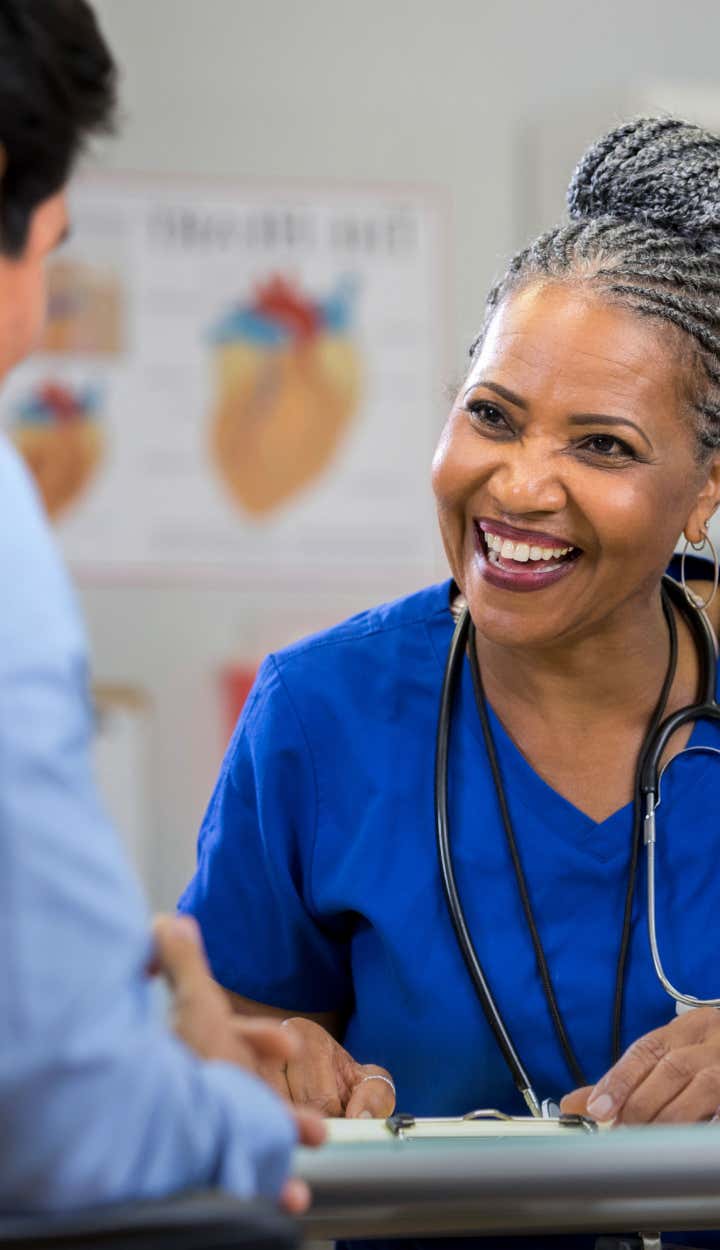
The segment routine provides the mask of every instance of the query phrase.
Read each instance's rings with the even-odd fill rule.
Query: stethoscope
[[[704,1000],[677,990],[665,974],[659,951],[656,927],[656,870],[655,866],[656,812],[661,802],[662,757],[672,735],[686,723],[703,719],[720,721],[720,709],[715,694],[718,649],[715,634],[704,612],[677,582],[665,575],[662,584],[662,602],[670,637],[670,660],[663,687],[638,757],[633,806],[633,835],[623,927],[616,982],[613,1045],[616,1060],[620,1053],[620,1031],[625,972],[631,929],[631,915],[640,840],[645,845],[647,864],[647,917],[649,941],[655,973],[666,992],[677,1003],[689,1007],[707,1006],[720,1007],[720,998]],[[457,940],[481,1005],[515,1083],[533,1117],[556,1113],[556,1106],[547,1100],[541,1104],[500,1012],[484,972],[464,914],[452,863],[448,814],[448,767],[452,711],[466,653],[469,660],[476,702],[501,815],[528,929],[532,940],[539,973],[554,1028],[570,1070],[578,1086],[589,1084],[572,1050],[556,1000],[522,868],[491,731],[477,657],[474,629],[467,606],[458,617],[449,649],[441,691],[435,761],[435,809],[437,846],[443,889]],[[662,719],[674,675],[677,656],[677,636],[673,604],[692,630],[700,662],[700,701]],[[684,749],[720,754],[718,748],[697,746]]]

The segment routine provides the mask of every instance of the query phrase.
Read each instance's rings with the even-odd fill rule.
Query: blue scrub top
[[[451,926],[438,873],[434,821],[434,749],[441,681],[454,624],[449,608],[450,584],[446,583],[368,612],[267,658],[230,743],[201,831],[197,872],[180,902],[202,925],[213,973],[224,986],[254,1000],[304,1013],[339,1009],[349,1017],[344,1042],[357,1061],[384,1065],[397,1083],[397,1109],[419,1115],[456,1115],[484,1105],[525,1112],[473,989]],[[492,732],[535,916],[568,1035],[591,1083],[610,1068],[613,997],[631,838],[631,804],[597,824],[552,789],[525,759],[491,711]],[[471,932],[500,1010],[540,1097],[559,1097],[575,1086],[555,1035],[540,983],[491,778],[466,660],[454,709],[449,766],[449,807],[455,872]],[[667,975],[683,990],[702,997],[720,997],[720,879],[719,765],[708,753],[684,757],[666,774],[658,816],[657,905],[659,940]],[[674,1017],[673,1007],[654,975],[646,932],[645,871],[641,861],[634,907],[623,1013],[623,1046]],[[720,725],[704,722],[693,729],[692,745],[720,746]]]

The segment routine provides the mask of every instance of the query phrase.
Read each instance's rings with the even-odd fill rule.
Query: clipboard
[[[327,1120],[327,1142],[335,1144],[365,1144],[395,1140],[413,1141],[450,1139],[465,1141],[483,1138],[532,1138],[565,1136],[569,1133],[593,1134],[608,1127],[580,1115],[563,1115],[540,1117],[508,1115],[496,1109],[478,1109],[458,1117],[418,1117],[401,1113],[393,1115],[384,1120],[331,1118]]]

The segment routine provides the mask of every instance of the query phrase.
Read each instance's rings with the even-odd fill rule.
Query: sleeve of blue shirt
[[[170,1034],[160,1017],[145,971],[149,953],[148,921],[143,901],[97,799],[90,762],[92,719],[87,690],[85,643],[69,584],[23,468],[7,443],[0,437],[0,572],[3,588],[0,635],[0,1119],[0,1207],[6,1210],[55,1208],[131,1197],[156,1196],[191,1186],[219,1185],[240,1195],[276,1194],[286,1174],[294,1133],[291,1120],[270,1090],[250,1075],[227,1064],[202,1062]]]
[[[319,913],[313,898],[313,866],[319,807],[315,768],[305,731],[273,655],[263,663],[229,747],[199,835],[197,871],[180,900],[179,909],[194,914],[200,924],[214,975],[226,988],[261,1002],[299,1012],[319,1012],[346,1008],[351,981],[347,935],[336,929]],[[251,950],[247,942],[251,932],[256,939]]]

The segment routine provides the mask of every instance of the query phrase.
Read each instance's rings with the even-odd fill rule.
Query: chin
[[[531,622],[526,619],[519,619],[517,614],[488,612],[486,604],[477,614],[470,606],[477,636],[496,646],[511,648],[522,647],[526,648],[543,647],[556,642],[558,638],[558,631],[549,629],[546,621]]]
[[[566,631],[568,624],[565,612],[560,612],[561,619],[556,619],[556,613],[548,610],[549,605],[541,603],[538,596],[498,591],[481,580],[473,579],[465,582],[466,588],[463,592],[468,603],[477,634],[494,645],[511,647],[524,646],[545,646],[555,643]]]

